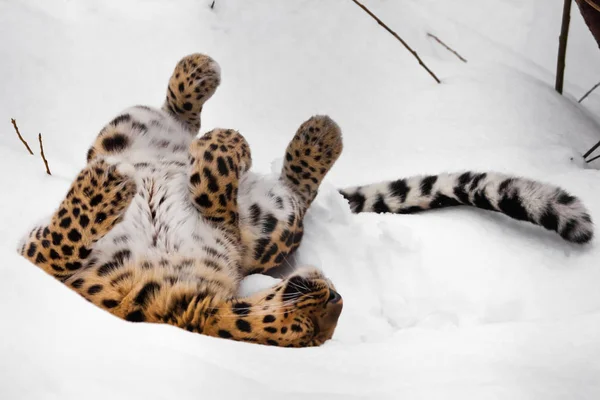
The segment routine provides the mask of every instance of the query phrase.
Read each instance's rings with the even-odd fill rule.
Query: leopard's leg
[[[169,112],[176,117],[192,134],[197,134],[200,128],[201,121],[200,116],[204,103],[213,95],[220,82],[220,68],[217,62],[205,55],[201,54],[193,54],[183,58],[177,65],[170,79],[166,99],[162,109]]]
[[[59,279],[65,279],[71,276],[82,267],[85,259],[90,255],[92,245],[108,233],[113,226],[121,219],[136,193],[136,185],[132,175],[132,167],[111,165],[102,160],[87,165],[78,175],[58,209],[53,215],[47,225],[34,228],[20,246],[21,254],[48,273]]]
[[[122,155],[135,146],[140,137],[145,137],[145,142],[141,146],[148,146],[165,149],[167,151],[185,151],[190,137],[186,134],[187,138],[178,137],[166,119],[171,120],[170,115],[190,134],[197,134],[200,127],[200,115],[204,104],[214,93],[220,82],[220,69],[217,63],[208,56],[200,54],[193,54],[183,58],[176,66],[169,81],[166,99],[162,107],[162,111],[151,107],[143,106],[132,107],[122,112],[104,127],[87,153],[87,161],[90,162],[101,156],[117,156]],[[146,137],[148,131],[159,132],[165,135],[160,137]],[[185,146],[181,146],[183,142],[187,142]],[[180,130],[179,126],[175,131]]]
[[[215,313],[207,321],[202,331],[208,335],[260,344],[287,347],[302,347],[317,346],[331,338],[342,310],[342,299],[333,286],[318,270],[311,268],[303,268],[274,287],[248,297],[227,301],[221,304]]]
[[[239,178],[251,167],[251,158],[250,149],[244,137],[236,131],[223,129],[216,129],[193,141],[190,147],[189,189],[192,202],[204,218],[230,233],[236,242],[240,242],[238,199]]]
[[[303,123],[287,147],[284,164],[280,179],[288,190],[273,190],[266,199],[252,202],[249,206],[249,216],[245,218],[243,237],[246,247],[252,250],[247,253],[243,263],[246,274],[263,272],[279,266],[285,261],[287,256],[299,247],[303,234],[303,221],[304,215],[317,193],[320,184],[341,153],[343,146],[341,132],[337,124],[327,116],[315,116]]]

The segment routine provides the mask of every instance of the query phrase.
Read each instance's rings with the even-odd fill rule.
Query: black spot
[[[250,333],[252,330],[250,323],[248,321],[241,319],[237,319],[236,322],[236,326],[239,330],[243,332]]]
[[[412,206],[410,207],[402,208],[396,211],[396,213],[401,214],[412,214],[417,213],[423,211],[423,208],[419,206]]]
[[[209,198],[207,194],[203,193],[195,198],[195,202],[201,207],[209,208],[212,207],[213,203],[212,202]]]
[[[278,221],[272,214],[268,214],[265,219],[265,220],[263,224],[263,229],[264,233],[268,234],[272,233],[275,229],[277,225]]]
[[[274,346],[278,346],[280,344],[276,341],[271,339],[268,339],[267,342],[267,344]]]
[[[480,181],[484,179],[487,175],[486,173],[476,174],[472,181],[470,185],[470,189],[471,191],[476,189],[480,182]]]
[[[266,296],[265,300],[268,301],[272,300],[273,299],[275,295],[273,294],[268,294],[270,295]]]
[[[340,192],[345,199],[348,200],[351,210],[355,213],[359,213],[363,211],[364,205],[366,200],[364,196],[358,192],[356,192],[350,195],[344,192],[345,191],[340,191]]]
[[[578,226],[578,222],[577,221],[572,219],[568,221],[560,233],[561,237],[562,237],[567,240],[573,240],[572,236],[573,232],[577,227]]]
[[[455,199],[438,192],[435,197],[431,202],[429,205],[430,208],[442,208],[462,205],[462,203]]]
[[[257,225],[259,222],[261,214],[261,208],[255,203],[250,206],[250,214],[251,220],[253,225]]]
[[[70,256],[74,254],[73,253],[74,248],[71,246],[63,245],[61,248],[62,253],[66,256]]]
[[[74,242],[78,242],[81,240],[82,236],[76,229],[71,229],[73,230],[70,230],[67,236],[69,240],[73,241]]]
[[[95,285],[93,285],[88,288],[87,293],[90,295],[94,295],[102,291],[103,287],[103,285],[97,284]]]
[[[110,299],[106,299],[102,301],[102,305],[105,307],[109,309],[116,307],[119,303],[117,300]]]
[[[108,152],[118,152],[124,150],[129,144],[129,140],[124,134],[117,133],[109,137],[104,138],[102,142],[103,148]]]
[[[72,221],[70,217],[65,217],[67,218],[63,218],[60,223],[60,227],[65,228],[67,228],[71,226]]]
[[[121,123],[127,122],[131,120],[131,115],[127,114],[123,114],[123,115],[118,116],[111,121],[110,124],[114,126],[116,126]]]
[[[122,265],[125,261],[131,258],[131,251],[127,249],[123,249],[113,254],[113,257],[114,261]]]
[[[207,150],[208,151],[205,151],[203,156],[204,160],[208,162],[212,162],[214,159],[214,158],[211,152]]]
[[[560,204],[565,205],[569,205],[576,201],[576,198],[563,191],[560,191],[560,193],[557,199],[557,202]]]
[[[385,202],[383,196],[379,193],[377,200],[373,205],[373,211],[376,213],[386,213],[391,211]]]
[[[254,250],[254,258],[256,259],[260,259],[265,251],[266,247],[270,242],[270,238],[262,238],[257,241],[257,244]]]
[[[79,223],[82,228],[86,228],[89,224],[90,220],[88,216],[84,214],[79,217]]]
[[[41,242],[43,248],[49,248],[50,246],[50,241],[45,239]]]
[[[400,179],[390,183],[389,186],[390,193],[391,195],[399,198],[401,202],[405,202],[409,191],[410,189],[404,179]]]
[[[63,239],[63,235],[59,233],[53,232],[52,233],[52,244],[56,246],[60,245]]]
[[[468,193],[465,190],[464,186],[459,186],[454,187],[454,195],[464,204],[471,204]]]
[[[263,323],[270,323],[275,322],[276,319],[274,315],[266,315],[263,319]]]
[[[296,324],[292,324],[291,326],[291,330],[295,332],[302,332],[303,330],[301,326]]]
[[[500,193],[504,193],[508,188],[508,187],[512,185],[514,180],[513,178],[511,178],[504,180],[499,186],[498,190]]]
[[[102,223],[105,219],[106,221],[107,215],[105,213],[101,212],[100,212],[96,215],[95,220],[96,223]]]
[[[42,253],[38,253],[36,258],[35,262],[39,264],[44,263],[47,261],[45,257],[44,257]]]
[[[92,250],[85,247],[80,247],[78,251],[78,255],[80,259],[85,259],[91,254]]]
[[[71,283],[71,285],[72,287],[77,289],[81,288],[81,286],[86,282],[82,279],[80,278],[75,280]]]
[[[278,252],[278,248],[277,244],[273,243],[270,247],[268,251],[265,253],[260,262],[262,263],[260,264],[265,264],[269,262],[273,255],[277,253]]]
[[[273,334],[278,332],[277,328],[273,327],[265,327],[264,330],[269,333]]]
[[[243,316],[247,316],[250,312],[251,305],[249,303],[245,302],[240,302],[233,304],[232,309],[232,310],[236,315]]]
[[[224,159],[223,158],[219,156],[217,159],[217,164],[218,170],[221,176],[227,176],[229,172],[229,170]]]
[[[287,333],[288,328],[284,326],[285,327],[282,327],[280,331],[281,331],[282,335],[283,334]]]
[[[98,205],[103,199],[103,198],[102,194],[98,194],[91,198],[90,202],[90,206],[92,206],[93,207]]]
[[[154,295],[156,291],[160,290],[161,286],[159,283],[151,281],[145,284],[134,299],[134,302],[139,305],[145,306],[150,296]]]
[[[120,267],[120,265],[114,262],[107,262],[98,268],[97,273],[99,276],[103,276],[107,275]]]
[[[557,215],[550,205],[544,211],[540,219],[540,224],[546,229],[554,231],[558,231],[558,224],[559,220]]]
[[[429,196],[431,193],[434,184],[437,182],[438,178],[437,176],[428,176],[422,179],[420,186],[421,194],[423,196]]]
[[[80,269],[82,266],[83,265],[79,262],[72,262],[74,263],[67,262],[65,265],[66,269],[73,271]]]
[[[35,243],[31,243],[27,251],[27,256],[29,257],[33,257],[35,255],[37,248],[36,244]]]
[[[200,178],[200,174],[196,172],[190,178],[190,182],[192,185],[196,185],[200,184],[201,180]]]
[[[193,107],[193,104],[189,102],[185,102],[183,105],[183,108],[187,111],[191,111]]]
[[[61,257],[58,252],[54,249],[51,249],[49,254],[51,259],[54,260],[60,259]]]
[[[510,196],[506,195],[502,198],[498,204],[499,209],[504,213],[509,216],[515,219],[520,220],[526,221],[531,220],[529,216],[526,209],[525,209],[519,196],[516,193]]]
[[[229,331],[220,329],[218,332],[218,336],[222,338],[228,339],[233,337],[233,336]]]
[[[213,193],[218,192],[219,188],[217,180],[208,168],[204,168],[203,171],[204,176],[208,179],[208,181],[207,188]]]
[[[144,313],[140,310],[136,310],[127,314],[125,318],[127,321],[134,322],[144,322],[146,318],[145,317]]]
[[[487,197],[483,191],[484,190],[481,190],[474,193],[473,204],[476,207],[481,209],[490,210],[495,210],[494,208]]]

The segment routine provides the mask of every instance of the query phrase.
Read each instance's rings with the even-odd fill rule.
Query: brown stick
[[[591,94],[594,90],[600,86],[600,82],[596,84],[577,101],[580,103]]]
[[[430,33],[427,33],[428,36],[432,38],[436,41],[446,49],[452,53],[458,58],[465,63],[467,63],[467,60],[463,57],[456,51],[450,47],[441,40],[435,35]]]
[[[16,120],[11,118],[11,123],[12,123],[17,134],[22,143],[24,144],[30,154],[32,155],[34,154],[28,144],[23,138],[20,133],[18,127],[16,123]]]
[[[570,13],[572,0],[564,0],[563,12],[561,29],[561,33],[559,39],[559,49],[557,63],[557,71],[555,89],[558,93],[563,94],[564,79],[565,63],[566,56],[570,19]]]
[[[43,145],[42,140],[42,136],[39,132],[38,139],[40,147],[41,156],[45,165],[46,171],[48,175],[52,175],[50,171],[48,163],[44,153]]]
[[[351,0],[361,8],[374,19],[378,22],[377,23],[385,29],[403,44],[403,45],[418,61],[421,66],[435,79],[438,84],[442,82],[439,79],[424,63],[415,51],[401,38],[375,15],[366,7],[357,0]]]

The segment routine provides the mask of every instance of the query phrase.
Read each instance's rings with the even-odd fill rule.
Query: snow
[[[213,11],[208,0],[123,0],[119,1],[11,0],[0,2],[0,88],[0,121],[4,121],[0,138],[0,184],[4,194],[0,217],[0,316],[0,399],[140,398],[215,398],[360,399],[551,399],[600,397],[600,298],[599,239],[584,247],[564,243],[556,234],[497,215],[470,209],[450,209],[413,215],[352,215],[336,188],[413,175],[471,169],[518,174],[560,185],[585,201],[595,221],[600,221],[600,162],[586,166],[580,155],[599,140],[600,91],[579,105],[576,100],[599,79],[600,52],[574,8],[564,98],[552,91],[562,1],[556,0],[395,0],[364,1],[416,49],[445,83],[437,85],[395,40],[349,0],[217,0]],[[266,172],[278,170],[284,148],[298,125],[313,113],[329,113],[343,129],[346,150],[328,178],[306,219],[306,234],[294,264],[315,264],[327,272],[346,302],[334,339],[319,348],[292,350],[244,344],[192,334],[172,327],[124,322],[93,306],[14,253],[16,243],[29,226],[55,208],[85,160],[85,152],[102,126],[120,110],[134,104],[161,104],[172,69],[181,56],[198,51],[212,55],[223,68],[223,83],[203,111],[203,132],[217,126],[239,129],[252,145],[255,170]],[[470,60],[465,65],[425,35],[433,32]],[[15,118],[37,156],[29,156],[13,133],[9,118]],[[36,133],[43,133],[45,152],[54,176],[47,177],[37,153]],[[247,293],[275,282],[273,277],[250,277],[241,289]]]

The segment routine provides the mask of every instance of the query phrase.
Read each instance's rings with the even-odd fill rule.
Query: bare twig
[[[595,160],[598,159],[600,159],[600,155],[597,156],[586,161],[586,163],[590,163]]]
[[[557,63],[557,69],[555,89],[558,93],[563,94],[564,79],[565,63],[567,47],[569,29],[570,21],[570,13],[572,0],[564,0],[563,13],[562,18],[561,33],[559,39],[559,49]]]
[[[463,57],[456,51],[450,47],[441,40],[435,35],[430,33],[427,33],[428,36],[432,38],[436,41],[446,49],[452,53],[458,58],[465,63],[467,63],[467,60]]]
[[[583,156],[584,159],[588,157],[590,155],[599,147],[600,147],[600,141],[597,143],[588,150]]]
[[[24,144],[30,154],[32,155],[34,154],[30,148],[28,144],[21,135],[19,131],[18,127],[16,123],[16,120],[11,118],[11,123],[12,123],[17,134],[22,143]]]
[[[42,141],[42,137],[41,133],[39,133],[38,138],[40,148],[41,156],[45,165],[46,171],[48,175],[52,175],[50,171],[48,163],[44,153],[43,145]]]
[[[400,41],[405,48],[416,58],[421,66],[434,78],[437,83],[442,83],[439,79],[424,63],[415,51],[401,38],[375,15],[365,6],[357,0],[351,0],[361,8],[374,19],[376,20],[378,24],[388,31],[391,34],[399,41]]]
[[[214,7],[216,0],[213,0],[210,7],[212,9],[214,9]]]
[[[593,87],[581,97],[578,101],[580,103],[591,94],[594,90],[600,86],[600,82],[596,84]]]

